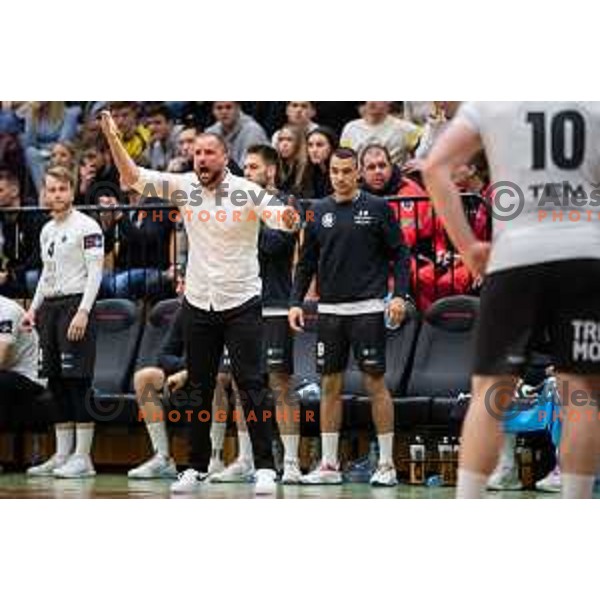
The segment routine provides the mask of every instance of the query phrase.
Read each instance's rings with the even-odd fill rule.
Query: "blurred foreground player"
[[[320,295],[318,319],[317,367],[322,376],[321,421],[323,457],[319,467],[301,479],[304,484],[341,484],[342,480],[338,457],[339,432],[342,421],[342,385],[350,348],[364,377],[364,383],[370,399],[380,452],[378,468],[370,480],[373,485],[394,486],[397,480],[393,457],[394,409],[384,378],[386,367],[386,329],[384,316],[390,266],[393,271],[394,291],[389,306],[390,324],[399,325],[405,317],[409,277],[409,258],[399,224],[386,200],[368,194],[358,188],[359,174],[358,160],[354,151],[345,148],[334,151],[330,165],[330,175],[334,193],[313,205],[313,214],[307,214],[307,224],[299,261],[295,273],[289,321],[293,330],[301,331],[304,325],[304,314],[301,306],[313,276],[317,272]]]
[[[102,232],[96,221],[73,208],[74,186],[71,174],[65,167],[52,167],[46,173],[44,183],[45,198],[53,218],[43,227],[40,238],[43,268],[31,306],[23,318],[23,327],[29,330],[35,325],[39,331],[42,356],[42,376],[48,378],[48,386],[58,406],[60,417],[55,427],[56,439],[56,452],[49,460],[28,470],[30,476],[52,475],[65,478],[76,478],[96,475],[90,456],[94,433],[94,422],[91,410],[91,399],[96,353],[96,329],[93,309],[101,282],[104,256],[104,245]]]
[[[593,199],[600,176],[600,102],[476,102],[464,104],[427,159],[422,172],[438,213],[443,218],[448,234],[474,276],[485,275],[476,344],[471,404],[464,424],[457,493],[458,498],[481,498],[488,478],[496,464],[503,437],[503,425],[497,411],[505,409],[513,397],[519,371],[526,362],[533,340],[546,326],[550,333],[559,379],[569,392],[561,396],[566,414],[560,453],[563,478],[563,498],[591,498],[596,469],[600,436],[597,401],[595,395],[600,387],[600,209]],[[453,169],[465,164],[482,148],[486,153],[496,191],[491,197],[494,220],[492,244],[477,241],[467,221],[457,189],[452,180]]]

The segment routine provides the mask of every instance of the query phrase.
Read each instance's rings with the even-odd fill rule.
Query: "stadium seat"
[[[97,353],[94,386],[95,395],[94,406],[98,421],[128,421],[130,416],[129,412],[135,413],[135,405],[131,402],[131,408],[122,405],[127,393],[142,330],[141,311],[132,301],[123,299],[106,299],[98,302],[96,306],[97,330]]]
[[[469,391],[474,347],[474,329],[479,307],[479,299],[468,296],[457,296],[438,300],[427,312],[418,337],[412,371],[408,384],[406,397],[401,402],[421,402],[430,404],[430,425],[443,427],[460,424],[466,408],[466,403],[458,401],[459,394]]]

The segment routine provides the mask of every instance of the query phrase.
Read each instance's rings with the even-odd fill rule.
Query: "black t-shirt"
[[[403,296],[408,293],[410,264],[408,250],[404,243],[401,230],[393,212],[386,201],[361,191],[355,200],[339,203],[331,196],[315,201],[307,213],[304,244],[296,271],[292,299],[293,304],[300,305],[309,287],[313,274],[317,271],[320,300],[325,303],[341,303],[384,298],[388,291],[388,277],[391,265],[394,278],[394,295]]]

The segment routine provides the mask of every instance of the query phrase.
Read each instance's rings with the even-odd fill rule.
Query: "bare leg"
[[[472,381],[472,400],[463,426],[457,498],[477,498],[483,496],[488,477],[496,466],[504,438],[502,415],[513,400],[517,381],[516,377],[509,375],[503,376],[473,376]]]
[[[562,402],[562,434],[560,450],[560,459],[562,475],[562,493],[564,498],[591,498],[600,449],[600,424],[597,403],[600,386],[600,376],[587,376],[571,374],[559,374],[559,392]]]

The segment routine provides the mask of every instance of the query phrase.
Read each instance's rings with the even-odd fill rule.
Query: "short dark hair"
[[[138,103],[134,101],[109,101],[109,110],[113,111],[114,110],[124,109],[125,108],[133,110],[137,115],[138,107]]]
[[[147,117],[151,117],[162,116],[166,121],[170,122],[173,118],[171,112],[168,107],[163,104],[157,104],[149,107],[147,111]]]
[[[345,160],[352,159],[356,167],[358,167],[358,157],[356,152],[352,148],[346,147],[340,147],[335,150],[332,154],[332,158],[337,158],[341,160]]]
[[[279,156],[276,150],[271,146],[264,144],[256,144],[249,146],[245,154],[254,154],[260,156],[265,163],[270,166],[279,166]]]
[[[196,136],[197,138],[206,137],[211,137],[217,141],[222,148],[225,153],[229,154],[228,146],[225,138],[218,133],[214,132],[209,132],[203,131],[205,132],[198,132]]]
[[[364,165],[365,158],[368,152],[376,150],[377,151],[383,152],[385,156],[388,163],[392,164],[392,159],[389,150],[385,145],[378,143],[370,143],[361,151],[360,158],[360,166],[363,167]]]
[[[5,181],[12,185],[16,185],[20,187],[19,183],[19,179],[17,175],[12,171],[8,169],[0,169],[0,181]]]

